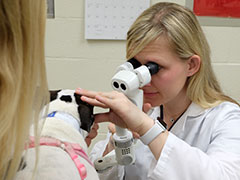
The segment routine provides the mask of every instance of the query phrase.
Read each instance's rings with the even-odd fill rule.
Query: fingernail
[[[77,93],[81,93],[82,88],[81,90],[81,88],[77,88],[76,91]]]
[[[88,97],[82,96],[81,95],[81,100],[85,101],[87,98]]]

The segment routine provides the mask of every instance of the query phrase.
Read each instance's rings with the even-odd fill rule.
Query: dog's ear
[[[92,105],[80,104],[78,107],[78,111],[80,118],[81,123],[80,128],[87,131],[88,132],[90,132],[92,126],[94,121],[93,108],[93,106]]]
[[[52,101],[56,99],[58,94],[58,92],[62,91],[60,90],[51,90],[49,91],[50,93],[50,101]]]
[[[81,95],[80,95],[76,93],[74,93],[75,100],[78,105],[85,103],[81,100]]]
[[[93,108],[95,107],[81,100],[81,95],[74,93],[76,103],[78,104],[78,111],[81,122],[81,124],[80,128],[81,128],[87,131],[88,132],[89,132],[94,121]]]

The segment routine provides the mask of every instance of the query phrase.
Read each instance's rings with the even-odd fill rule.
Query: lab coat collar
[[[185,113],[183,114],[185,114],[186,112],[187,116],[195,117],[200,115],[204,113],[206,109],[203,108],[197,104],[196,104],[193,102],[192,102]]]
[[[193,102],[192,102],[185,112],[179,119],[173,127],[171,131],[172,133],[176,135],[180,135],[180,133],[184,131],[185,126],[187,119],[193,117],[197,120],[198,119],[197,117],[202,115],[202,114],[207,110],[198,105]]]

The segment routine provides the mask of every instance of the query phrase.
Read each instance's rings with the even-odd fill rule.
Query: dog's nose
[[[72,101],[72,97],[69,95],[64,95],[60,97],[60,100],[71,103]]]

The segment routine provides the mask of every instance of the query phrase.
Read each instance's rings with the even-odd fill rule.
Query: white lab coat
[[[170,132],[159,159],[157,162],[147,145],[146,147],[139,139],[136,148],[136,161],[134,165],[123,166],[117,165],[100,175],[100,179],[109,180],[116,180],[120,179],[131,180],[144,180],[148,179],[155,180],[240,180],[240,108],[235,104],[228,102],[224,102],[217,106],[209,109],[204,109],[194,103],[191,104],[187,110],[176,123]],[[106,140],[98,142],[94,147],[90,155],[92,160],[101,157],[110,136],[110,133]],[[159,114],[159,108],[155,108],[154,112],[150,116],[155,119]]]

